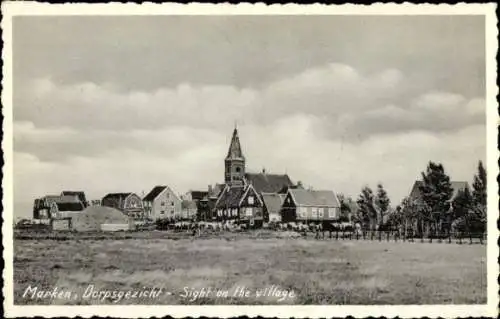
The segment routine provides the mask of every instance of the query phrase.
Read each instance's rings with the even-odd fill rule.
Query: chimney
[[[212,185],[208,185],[208,192],[210,195],[213,191]]]
[[[266,170],[265,167],[263,167],[262,172],[262,174],[266,174]]]

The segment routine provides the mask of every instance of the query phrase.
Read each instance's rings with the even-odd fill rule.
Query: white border
[[[498,185],[496,181],[499,172],[497,161],[499,153],[496,147],[498,118],[496,97],[498,90],[496,83],[496,62],[495,58],[498,47],[495,9],[497,4],[417,5],[407,3],[400,5],[395,4],[353,5],[301,5],[291,4],[283,5],[247,4],[232,5],[224,4],[218,5],[193,3],[188,5],[176,4],[121,4],[117,3],[97,4],[52,4],[29,2],[3,2],[1,5],[3,17],[2,23],[4,47],[2,54],[4,75],[2,98],[4,120],[3,127],[4,138],[2,144],[4,155],[3,179],[2,183],[4,195],[2,202],[4,209],[3,239],[5,268],[3,273],[5,285],[3,288],[5,317],[29,317],[37,315],[46,317],[65,316],[82,316],[145,317],[170,315],[174,317],[194,316],[229,317],[244,315],[274,317],[316,317],[345,316],[364,317],[368,316],[405,317],[425,316],[432,317],[451,317],[480,316],[497,317],[499,301],[497,277],[499,273],[497,240],[499,232],[496,226],[498,202]],[[12,66],[12,17],[22,15],[133,15],[209,15],[213,14],[236,15],[292,15],[296,14],[333,15],[460,15],[468,14],[484,15],[486,19],[486,38],[487,130],[488,208],[489,214],[487,255],[488,305],[368,306],[153,306],[13,306],[13,244],[12,240],[13,206],[13,177]]]

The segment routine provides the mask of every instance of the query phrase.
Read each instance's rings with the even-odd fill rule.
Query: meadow
[[[438,243],[316,240],[312,238],[251,238],[247,236],[192,238],[187,237],[165,238],[153,238],[79,239],[60,240],[42,239],[14,239],[14,304],[284,304],[331,304],[336,305],[387,304],[486,304],[486,245],[478,245]],[[82,298],[90,284],[94,291],[142,291],[152,288],[163,288],[158,296],[126,299],[115,296],[104,298]],[[71,291],[73,298],[31,298],[24,294],[29,286],[48,291],[56,287],[61,291]],[[192,292],[197,293],[202,288],[211,291],[204,296],[186,295]]]

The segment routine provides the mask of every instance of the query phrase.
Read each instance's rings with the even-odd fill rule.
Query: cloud
[[[391,68],[371,74],[362,73],[349,65],[335,63],[313,68],[255,87],[239,87],[227,85],[195,85],[188,83],[146,91],[122,91],[110,82],[101,84],[89,82],[61,85],[47,77],[34,80],[16,93],[14,134],[16,202],[31,202],[34,197],[68,188],[86,190],[93,199],[113,191],[147,191],[156,184],[169,184],[180,193],[193,188],[205,188],[208,184],[223,181],[223,159],[228,147],[231,129],[237,119],[249,171],[260,171],[264,166],[269,172],[287,173],[296,181],[301,180],[307,185],[344,192],[355,197],[362,185],[383,182],[394,201],[399,201],[430,160],[442,161],[454,178],[471,179],[477,159],[485,159],[485,100],[481,97],[470,99],[454,92],[432,91],[417,95],[402,94],[411,84],[410,79],[397,69]]]

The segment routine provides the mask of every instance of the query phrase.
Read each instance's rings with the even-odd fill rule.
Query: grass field
[[[461,245],[441,243],[426,243],[334,241],[307,239],[235,238],[182,239],[176,240],[159,238],[153,239],[79,240],[14,240],[14,275],[16,304],[130,304],[470,304],[486,303],[486,245]],[[140,291],[155,287],[163,289],[157,298],[103,299],[83,298],[84,292],[91,283],[95,290]],[[28,286],[46,290],[58,289],[72,292],[72,299],[58,298],[33,299],[23,294]],[[185,298],[185,288],[192,289],[211,288],[211,294],[203,298]],[[232,297],[237,287],[245,287],[250,295],[243,297]],[[275,286],[274,294],[256,297],[255,292]],[[228,292],[228,297],[216,297],[217,289]],[[287,297],[279,301],[281,295]]]

